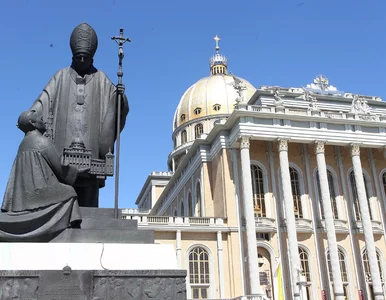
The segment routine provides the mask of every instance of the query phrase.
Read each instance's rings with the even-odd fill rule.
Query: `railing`
[[[347,221],[338,219],[334,219],[335,230],[338,232],[348,232],[348,230]],[[326,226],[325,221],[324,219],[320,221],[320,227],[324,230],[326,230]]]
[[[313,111],[308,109],[294,108],[281,108],[279,112],[289,115],[318,116],[324,118],[355,120],[371,121],[382,122],[386,122],[386,115],[376,114],[371,113],[365,114],[358,114],[347,112],[339,112],[325,111],[327,112],[321,111]],[[265,107],[257,105],[238,104],[235,107],[236,110],[242,110],[258,112],[268,113],[272,112],[273,113],[277,112],[275,107]]]
[[[312,220],[301,218],[296,218],[296,228],[298,232],[311,232],[313,229],[312,224]],[[283,227],[287,227],[286,222],[287,224],[286,219],[282,219],[281,226]]]
[[[127,219],[138,220],[138,225],[147,224],[167,225],[171,226],[175,225],[184,226],[220,226],[227,225],[226,218],[202,217],[189,217],[167,216],[159,216],[137,215],[123,215],[122,218]]]
[[[169,217],[161,216],[147,216],[147,219],[149,223],[169,223]]]
[[[276,230],[275,219],[263,217],[255,217],[255,223],[256,229],[260,229],[259,228],[266,230],[269,229]]]
[[[170,171],[154,171],[150,174],[152,175],[159,176],[172,176],[174,173]]]
[[[198,225],[202,224],[204,225],[212,223],[211,222],[211,218],[207,218],[203,217],[205,218],[194,217],[190,217],[189,220],[190,223],[193,224],[200,224]]]
[[[123,215],[132,214],[147,214],[152,210],[148,209],[131,208],[127,209],[122,209],[122,213]]]
[[[241,296],[234,298],[209,298],[206,300],[272,300],[266,296],[262,295],[258,295],[252,296],[254,295],[251,295],[247,296]],[[199,300],[194,298],[192,299],[188,299],[191,300]]]
[[[373,220],[371,221],[372,225],[373,233],[382,233],[383,231],[382,227],[382,223],[379,221]],[[361,220],[356,220],[358,221],[354,221],[355,230],[356,229],[360,231],[363,231],[363,224]]]

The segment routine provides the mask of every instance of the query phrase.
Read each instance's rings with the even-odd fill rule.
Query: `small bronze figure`
[[[18,120],[18,126],[26,134],[20,144],[17,155],[12,168],[1,208],[0,219],[0,240],[21,241],[48,239],[58,233],[71,226],[78,227],[81,221],[77,199],[77,194],[72,186],[81,172],[88,172],[87,168],[79,170],[71,166],[62,166],[60,157],[51,140],[43,135],[46,130],[41,111],[30,110],[22,113]]]

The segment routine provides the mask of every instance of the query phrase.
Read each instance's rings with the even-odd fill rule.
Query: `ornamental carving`
[[[283,139],[278,139],[278,150],[279,152],[284,151],[288,151],[288,140],[290,139],[286,139],[282,138]]]
[[[1,299],[19,299],[38,300],[38,286],[39,288],[38,278],[6,278],[6,281],[0,281]]]
[[[102,277],[97,279],[94,287],[93,300],[100,300],[131,299],[135,300],[140,299],[145,295],[145,299],[165,299],[182,300],[186,299],[186,286],[185,279],[181,278],[174,279],[172,278],[162,278],[158,277],[154,278],[128,278],[123,277],[119,278],[109,277]]]
[[[315,153],[317,154],[324,153],[325,151],[325,143],[327,142],[323,141],[315,141]]]
[[[367,103],[367,99],[364,98],[359,96],[360,95],[353,95],[353,98],[351,106],[350,113],[359,114],[369,114],[371,110],[370,106]]]
[[[278,92],[280,91],[280,87],[274,87],[272,91],[274,99],[275,99],[275,107],[284,107],[284,102],[282,98],[285,95]]]
[[[249,143],[250,137],[246,136],[242,136],[241,138],[240,145],[240,149],[249,149],[250,147],[250,141]]]
[[[353,144],[350,144],[350,152],[351,156],[359,156],[360,154],[360,144],[355,143],[351,143]]]
[[[238,96],[236,99],[236,103],[239,104],[247,102],[245,100],[245,98],[244,91],[247,90],[247,87],[245,83],[240,79],[233,74],[231,72],[232,78],[233,76],[233,81],[231,84],[236,91],[238,95]]]

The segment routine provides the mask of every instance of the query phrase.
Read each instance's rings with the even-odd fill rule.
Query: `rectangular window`
[[[208,295],[208,287],[196,286],[198,287],[192,287],[192,298],[195,299],[207,299]]]

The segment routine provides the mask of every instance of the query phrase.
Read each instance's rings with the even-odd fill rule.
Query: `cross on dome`
[[[217,34],[213,39],[215,40],[216,44],[216,53],[210,60],[210,67],[211,75],[226,74],[227,74],[227,61],[226,57],[220,54],[219,51],[220,50],[219,43],[220,39]]]
[[[215,40],[216,44],[216,52],[217,54],[220,48],[219,47],[219,41],[221,40],[218,36],[217,34],[213,39]]]

